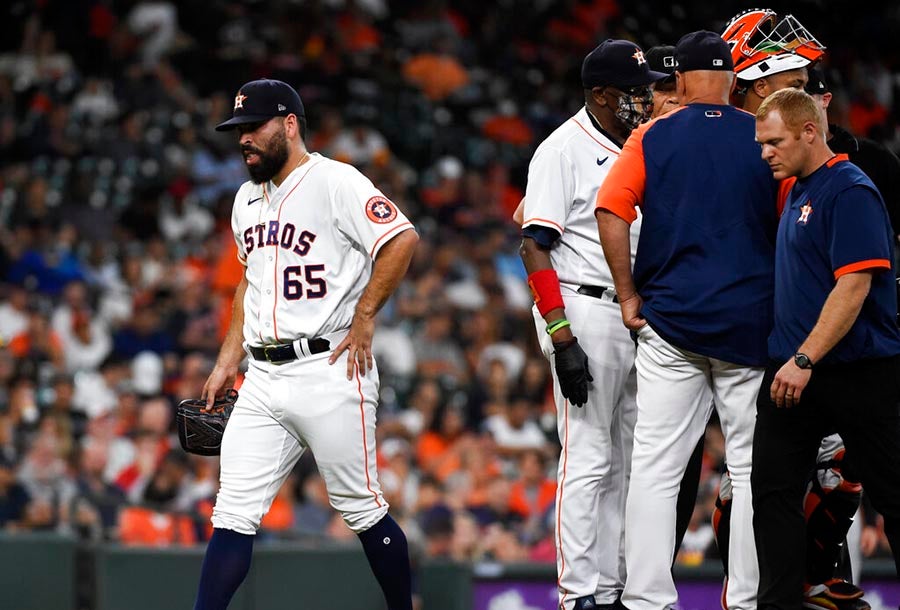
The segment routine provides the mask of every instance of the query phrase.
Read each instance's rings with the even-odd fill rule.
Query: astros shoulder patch
[[[366,214],[371,221],[380,224],[386,224],[392,222],[397,216],[397,210],[393,203],[383,196],[373,196],[366,204]]]

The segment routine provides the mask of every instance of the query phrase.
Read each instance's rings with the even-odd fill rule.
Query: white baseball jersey
[[[313,153],[307,162],[293,171],[277,189],[272,182],[258,184],[248,181],[238,190],[233,207],[232,226],[240,260],[247,268],[247,288],[244,300],[244,341],[249,344],[258,345],[288,342],[298,338],[313,338],[349,328],[356,304],[370,277],[373,260],[379,249],[395,235],[413,226],[391,201],[354,167]]]
[[[333,350],[351,324],[355,306],[370,278],[373,260],[381,247],[397,234],[412,227],[410,222],[371,182],[353,167],[312,153],[308,161],[294,170],[281,185],[245,183],[238,191],[233,208],[232,226],[241,261],[246,265],[247,288],[244,300],[244,342],[256,345],[290,342],[301,338],[328,338]],[[379,384],[377,366],[362,376],[356,368],[353,380],[346,379],[347,351],[332,365],[327,350],[278,364],[251,359],[237,401],[222,440],[220,486],[212,519],[213,526],[254,535],[279,489],[304,451],[311,448],[328,491],[330,502],[353,532],[366,531],[389,511],[377,478],[375,427]]]
[[[562,235],[551,251],[551,262],[562,284],[603,286],[612,287],[613,281],[600,244],[595,214],[597,192],[622,148],[593,125],[585,107],[554,131],[537,149],[530,163],[526,190],[523,229],[534,224],[554,229]],[[639,219],[631,225],[631,254],[633,263],[641,224]]]
[[[634,343],[621,320],[620,307],[612,301],[612,290],[600,298],[576,293],[579,284],[613,288],[613,280],[601,248],[594,211],[597,193],[621,148],[593,124],[584,108],[558,128],[539,146],[530,164],[526,190],[523,227],[538,225],[554,229],[562,235],[550,251],[551,262],[560,279],[567,320],[585,352],[594,381],[589,384],[587,404],[580,408],[569,404],[562,395],[554,367],[553,372],[558,431],[562,448],[557,475],[556,536],[559,603],[562,610],[572,610],[578,600],[593,595],[596,605],[612,604],[624,586],[623,521],[635,415]],[[545,332],[546,324],[535,306],[533,310],[537,335],[544,355],[553,363],[555,356],[551,339]],[[641,222],[637,221],[631,225],[633,262]]]

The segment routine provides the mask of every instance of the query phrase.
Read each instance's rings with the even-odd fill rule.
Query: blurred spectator
[[[697,506],[690,521],[677,557],[677,563],[682,565],[695,566],[701,564],[711,547],[715,545],[714,532],[710,520],[710,515],[702,506]]]
[[[139,307],[134,313],[130,324],[116,332],[113,339],[115,355],[121,358],[132,358],[141,352],[148,351],[162,355],[174,351],[175,344],[171,336],[163,329],[160,313],[150,303]]]
[[[547,469],[547,456],[539,450],[529,449],[521,451],[518,461],[518,467],[519,477],[512,484],[509,503],[510,509],[529,521],[533,529],[540,524],[547,510],[554,505],[557,485],[555,476],[548,476]]]
[[[164,374],[162,358],[156,353],[149,351],[143,351],[136,355],[131,363],[131,383],[134,390],[139,396],[152,396],[157,395],[163,390],[163,376]]]
[[[181,457],[177,452],[170,453],[176,442],[172,439],[169,431],[172,423],[172,410],[166,398],[152,398],[141,402],[133,439],[119,437],[110,449],[110,458],[106,471],[107,478],[123,491],[131,502],[139,502],[144,497],[146,489],[155,475],[164,458],[168,456],[171,467],[166,470],[165,475],[186,474],[175,470],[182,465],[176,461]],[[180,508],[187,508],[189,501],[180,499]],[[164,482],[168,484],[172,477],[168,475]]]
[[[95,540],[102,539],[107,540],[117,537],[116,527],[118,520],[118,512],[125,503],[125,496],[119,488],[107,482],[103,477],[108,458],[108,445],[91,437],[82,445],[76,461],[78,475],[75,481],[76,492],[72,499],[70,510],[72,517],[73,527],[80,537]]]
[[[97,371],[82,371],[75,375],[75,388],[73,400],[73,406],[85,413],[91,419],[102,415],[112,410],[118,403],[117,392],[120,386],[129,376],[129,362],[111,355],[101,363]]]
[[[497,476],[491,480],[484,502],[471,507],[470,511],[475,517],[480,526],[484,527],[496,524],[500,525],[503,529],[511,529],[523,521],[523,515],[511,509],[511,483],[503,477]]]
[[[49,393],[51,397],[48,403],[42,405],[44,410],[42,417],[55,419],[59,427],[65,430],[66,434],[74,440],[79,441],[86,431],[87,418],[84,413],[73,409],[73,404],[75,388],[73,378],[64,374],[58,374],[53,379],[51,388]]]
[[[414,337],[413,342],[416,358],[418,375],[425,377],[447,377],[462,382],[466,377],[466,363],[460,347],[452,338],[453,322],[452,312],[446,308],[434,308],[426,317],[423,329]]]
[[[0,343],[7,344],[15,337],[24,332],[28,325],[28,307],[29,297],[27,292],[22,286],[10,285],[8,289],[8,294],[6,300],[0,304]]]
[[[490,434],[497,445],[497,450],[500,455],[509,458],[516,458],[523,452],[534,449],[544,450],[546,446],[546,439],[540,428],[533,418],[533,406],[527,399],[518,398],[503,404],[497,413],[488,417],[483,424],[486,431]]]
[[[60,456],[61,450],[59,439],[51,432],[47,431],[37,435],[25,455],[18,472],[19,479],[28,493],[30,500],[26,508],[24,524],[30,530],[63,530],[66,526],[67,515],[64,511],[75,495],[76,489],[74,482],[70,477],[66,461]]]
[[[434,52],[424,52],[410,58],[403,66],[403,75],[412,84],[420,88],[426,97],[433,101],[441,101],[453,94],[469,83],[470,78],[466,69],[452,54],[453,42],[448,36],[434,40]]]
[[[97,78],[87,78],[83,88],[75,97],[72,103],[72,113],[75,118],[82,119],[94,125],[102,125],[114,119],[118,115],[119,106],[114,94],[112,84],[108,80]]]
[[[510,100],[503,100],[500,104],[496,114],[483,123],[482,128],[485,135],[490,139],[516,146],[524,146],[530,144],[533,140],[533,135],[529,126],[519,115],[515,103]],[[510,210],[510,202],[503,201],[503,209],[512,212],[518,204],[517,200]]]
[[[463,455],[472,448],[475,442],[474,435],[466,430],[464,414],[460,406],[444,404],[436,412],[430,428],[418,438],[416,449],[417,463],[424,473],[434,476],[442,481],[461,469]]]
[[[361,122],[357,123],[347,128],[342,129],[330,143],[329,148],[334,159],[362,168],[372,164],[383,166],[389,161],[391,153],[384,137],[377,131]]]
[[[263,518],[260,525],[260,533],[264,536],[269,535],[277,537],[284,537],[295,527],[296,503],[294,497],[294,490],[296,483],[296,477],[290,475],[279,490],[274,499],[269,511]]]
[[[330,506],[324,481],[317,471],[308,475],[303,481],[300,488],[301,501],[294,508],[295,513],[294,520],[296,530],[300,533],[318,536],[324,535],[335,511]]]
[[[62,370],[65,362],[63,344],[58,334],[53,331],[47,318],[41,311],[34,310],[29,312],[28,323],[25,330],[11,339],[9,343],[9,348],[12,354],[21,361],[31,361],[37,367],[43,362],[48,362],[57,370]]]
[[[6,530],[14,530],[23,525],[26,509],[30,500],[30,496],[24,486],[17,481],[12,461],[0,455],[0,527]]]
[[[414,387],[408,406],[399,416],[399,420],[403,428],[399,430],[411,439],[417,438],[427,429],[432,427],[436,413],[442,402],[442,390],[439,383],[435,379],[426,378],[420,380]]]
[[[184,180],[171,184],[169,191],[170,197],[166,198],[160,208],[158,223],[163,237],[169,242],[178,243],[205,238],[213,228],[214,221],[212,216],[207,210],[200,206],[196,198],[189,194],[190,186]]]
[[[177,32],[177,13],[176,8],[171,2],[153,1],[143,1],[134,5],[128,17],[128,24],[132,32],[141,38],[141,55],[144,66],[149,67],[154,66],[173,46]]]
[[[102,320],[93,317],[89,309],[85,307],[73,312],[67,329],[60,333],[65,362],[65,370],[72,373],[82,370],[95,370],[102,363],[112,350],[112,340],[109,332]]]

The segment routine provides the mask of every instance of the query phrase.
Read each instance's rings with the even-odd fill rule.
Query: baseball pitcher
[[[242,86],[235,98],[233,117],[216,128],[235,131],[251,179],[238,190],[233,207],[232,228],[245,274],[236,291],[230,328],[203,393],[209,407],[233,382],[240,362],[249,354],[249,367],[222,440],[220,486],[212,518],[214,529],[203,564],[195,610],[224,610],[249,569],[254,536],[275,495],[305,449],[313,450],[332,505],[358,536],[390,610],[411,610],[410,571],[406,537],[389,513],[377,476],[375,437],[378,374],[371,350],[375,315],[404,276],[419,237],[401,211],[355,168],[305,150],[305,112],[297,91],[279,80],[256,80]]]

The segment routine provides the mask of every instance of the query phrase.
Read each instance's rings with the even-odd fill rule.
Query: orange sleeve
[[[869,269],[883,268],[890,269],[891,267],[891,262],[886,259],[870,259],[868,260],[860,261],[841,267],[834,271],[834,277],[837,279],[844,275]]]
[[[645,191],[646,175],[643,148],[643,137],[652,122],[641,125],[633,131],[627,140],[618,158],[611,167],[598,192],[596,202],[596,208],[607,210],[631,224],[637,217],[636,207],[641,205]]]
[[[778,218],[782,215],[787,199],[792,188],[796,182],[796,177],[790,177],[780,181],[777,198],[777,208]]]

